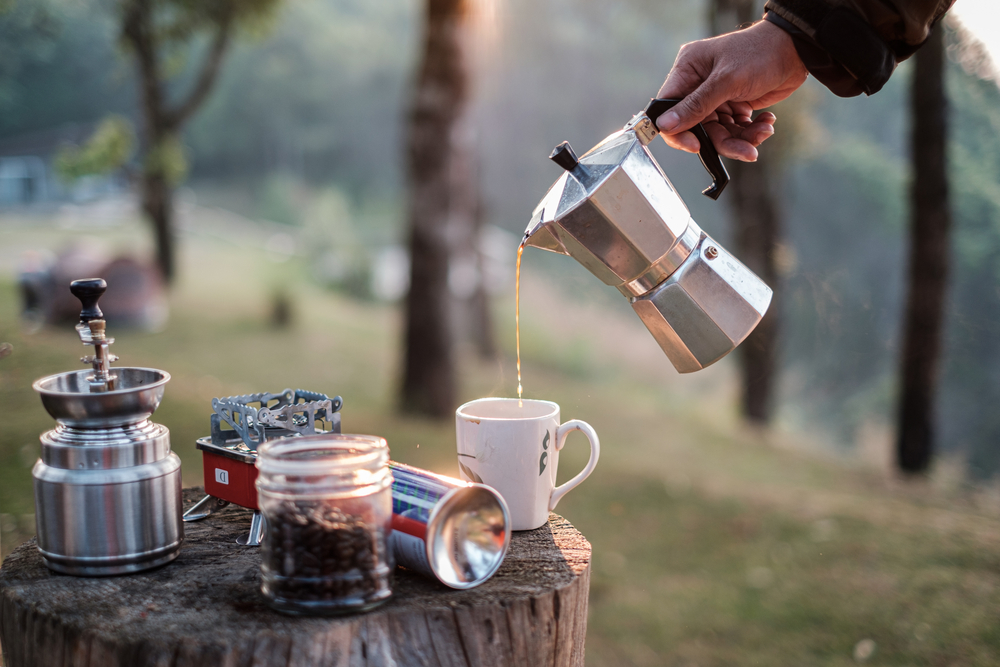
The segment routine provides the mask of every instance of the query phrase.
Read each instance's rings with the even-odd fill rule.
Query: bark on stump
[[[5,667],[184,667],[393,665],[397,666],[584,665],[591,545],[571,524],[553,513],[548,524],[537,530],[515,533],[503,566],[491,580],[471,591],[456,591],[408,571],[397,568],[393,599],[371,613],[335,618],[290,617],[271,611],[259,593],[259,550],[236,545],[235,539],[249,529],[249,511],[232,507],[201,522],[185,525],[186,539],[178,560],[158,569],[125,577],[79,578],[54,574],[44,567],[33,539],[17,548],[0,567],[0,631]],[[186,489],[185,507],[204,496],[202,489]]]

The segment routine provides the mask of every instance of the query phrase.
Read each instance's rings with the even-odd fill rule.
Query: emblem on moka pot
[[[557,146],[549,157],[566,170],[535,209],[525,233],[525,245],[572,256],[606,284],[615,286],[626,297],[679,373],[697,371],[721,359],[746,338],[762,318],[771,301],[772,289],[697,226],[683,201],[646,146],[659,134],[654,121],[678,100],[653,100],[644,111],[636,115],[622,130],[612,134],[578,159],[567,141]],[[730,178],[702,125],[692,128],[700,143],[701,162],[713,177],[713,185],[702,193],[716,200]]]
[[[118,575],[145,570],[171,561],[178,555],[183,539],[181,516],[181,461],[170,449],[168,428],[148,420],[159,405],[170,376],[166,372],[149,368],[110,367],[118,358],[109,351],[114,339],[107,336],[106,323],[97,302],[108,286],[102,278],[74,281],[69,288],[84,306],[76,329],[84,345],[93,347],[94,353],[81,359],[93,369],[63,373],[39,379],[33,385],[49,414],[58,422],[56,428],[41,435],[41,457],[33,467],[38,547],[47,567],[61,573],[84,576]]]

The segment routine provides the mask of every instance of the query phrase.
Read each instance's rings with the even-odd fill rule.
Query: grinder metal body
[[[121,575],[165,564],[177,557],[184,537],[181,519],[181,461],[171,452],[168,428],[148,420],[160,403],[169,374],[150,368],[110,368],[116,357],[108,351],[114,340],[106,336],[105,323],[96,302],[107,286],[102,279],[75,281],[70,288],[84,306],[77,329],[84,345],[94,346],[94,354],[83,358],[94,370],[67,372],[39,379],[33,385],[49,414],[58,421],[56,428],[41,435],[41,457],[33,467],[38,547],[47,567],[57,572],[82,576]]]

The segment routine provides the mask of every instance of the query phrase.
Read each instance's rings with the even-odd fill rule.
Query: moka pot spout
[[[578,159],[569,143],[564,141],[553,150],[549,157],[565,169],[565,173],[556,181],[534,211],[524,234],[522,244],[565,255],[573,255],[558,238],[555,224],[560,204],[568,195],[571,201],[586,195],[586,185],[582,180],[589,180],[591,173]]]
[[[552,233],[550,229],[543,224],[535,226],[534,230],[525,233],[524,240],[524,245],[534,247],[553,252],[565,255],[569,255],[568,251],[561,244]]]

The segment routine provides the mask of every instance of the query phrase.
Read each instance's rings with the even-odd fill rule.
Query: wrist
[[[767,52],[785,68],[786,75],[790,76],[800,72],[808,72],[793,36],[781,23],[771,20],[772,13],[768,12],[763,19],[754,24],[750,29],[756,29],[762,40]]]
[[[858,15],[843,7],[830,8],[826,3],[807,0],[768,0],[765,6],[764,21],[782,29],[789,35],[799,56],[807,71],[837,95],[845,97],[854,96],[864,92],[869,95],[879,91],[893,71],[896,63],[888,46],[873,28]]]

